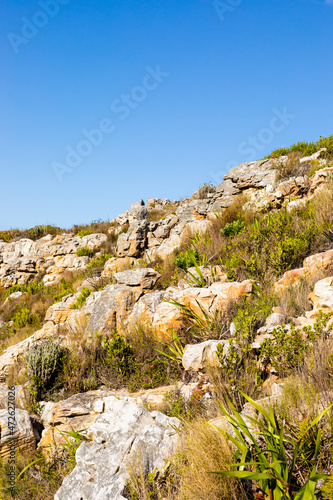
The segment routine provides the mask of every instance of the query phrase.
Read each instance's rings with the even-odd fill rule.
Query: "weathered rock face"
[[[36,449],[36,442],[33,429],[28,412],[17,408],[15,410],[15,421],[11,420],[11,423],[15,422],[14,432],[13,436],[8,426],[9,416],[8,409],[0,410],[0,455],[2,459],[6,459],[11,456],[11,449],[14,449],[13,458],[15,457],[15,449],[28,453]]]
[[[132,287],[140,287],[145,290],[149,290],[153,288],[160,276],[154,269],[148,268],[144,268],[138,269],[129,270],[122,272],[114,274],[114,277],[118,284],[125,285]]]
[[[147,243],[147,236],[149,223],[146,219],[142,221],[133,223],[129,228],[128,232],[120,235],[117,242],[117,249],[116,249],[118,257],[139,257],[142,252],[146,249]]]
[[[118,257],[111,257],[106,263],[103,270],[102,275],[102,277],[107,278],[109,278],[115,274],[115,273],[130,269],[135,263],[136,259],[132,257],[116,258]]]
[[[298,283],[299,282],[301,278],[303,278],[307,275],[308,271],[305,267],[299,269],[295,269],[285,272],[283,276],[279,281],[275,283],[274,288],[276,292],[280,293],[291,286]]]
[[[232,282],[226,283],[221,283],[217,282],[206,288],[191,288],[181,289],[172,287],[166,290],[165,298],[168,302],[163,302],[157,306],[153,318],[153,327],[157,334],[162,337],[166,337],[170,335],[173,329],[175,330],[183,325],[183,320],[182,309],[178,306],[170,302],[177,302],[189,308],[197,314],[201,319],[205,320],[203,310],[210,315],[214,315],[216,311],[223,311],[232,300],[236,300],[244,294],[252,292],[252,285],[251,281],[247,280],[241,283]]]
[[[76,257],[76,251],[83,247],[87,247],[93,250],[98,250],[107,240],[106,234],[94,234],[83,237],[75,236],[71,234],[64,234],[53,237],[49,235],[35,241],[24,239],[10,243],[0,242],[0,286],[7,287],[17,284],[26,284],[36,278],[37,274],[45,275],[44,280],[45,284],[52,284],[58,280],[63,272],[84,269],[89,261],[88,257]]]
[[[228,174],[224,176],[225,182],[229,180],[234,184],[236,189],[241,190],[252,188],[263,188],[269,185],[274,185],[277,177],[277,171],[274,167],[276,166],[276,160],[263,160],[241,164],[231,169]],[[226,188],[226,194],[228,195],[237,193],[232,192],[233,186],[229,183],[227,187],[224,187],[222,182],[217,188],[218,191],[224,191]]]
[[[133,223],[147,219],[148,215],[148,210],[143,200],[133,203],[127,211],[119,215],[114,221],[120,225],[129,224],[133,224]]]
[[[332,249],[325,252],[317,254],[310,256],[304,260],[304,267],[308,268],[313,274],[317,269],[319,269],[324,268],[328,266],[333,263],[333,249]]]
[[[223,346],[224,354],[227,354],[229,344],[227,340],[210,340],[199,344],[191,345],[187,345],[185,349],[182,361],[183,366],[186,371],[201,371],[209,367],[215,367],[219,365],[219,361],[216,353],[218,345]]]
[[[129,324],[143,323],[152,325],[154,316],[157,306],[161,304],[165,295],[165,291],[158,291],[150,293],[143,296],[136,302],[130,315],[129,314],[128,323]]]
[[[142,288],[138,287],[123,285],[108,285],[103,291],[94,293],[95,300],[89,320],[87,325],[86,332],[92,334],[98,332],[104,335],[112,333],[113,330],[121,331],[123,329],[124,323],[132,310],[134,305],[143,293]]]
[[[164,459],[174,453],[177,442],[177,435],[171,426],[179,426],[178,419],[168,417],[158,412],[150,413],[145,409],[134,404],[111,398],[106,412],[95,419],[88,432],[93,441],[81,444],[76,454],[76,466],[71,474],[65,478],[62,486],[55,496],[55,500],[67,500],[75,498],[83,500],[124,500],[123,494],[128,478],[127,470],[131,463],[141,457],[144,475],[156,468],[161,469],[165,466]]]
[[[9,373],[9,368],[17,363],[18,358],[24,354],[28,349],[36,343],[46,338],[52,337],[56,336],[60,338],[59,333],[58,327],[51,322],[46,322],[40,330],[36,332],[31,336],[15,345],[8,347],[0,357],[0,380],[5,380]]]

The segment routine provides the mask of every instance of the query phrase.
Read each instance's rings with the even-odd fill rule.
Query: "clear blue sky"
[[[75,223],[88,223],[95,219],[113,218],[140,198],[155,197],[177,198],[188,196],[204,182],[217,183],[233,164],[261,157],[278,147],[302,140],[310,141],[333,132],[332,65],[333,33],[333,2],[322,0],[221,0],[217,6],[210,0],[3,0],[0,7],[1,23],[0,55],[1,59],[0,96],[1,110],[1,192],[0,229],[24,228],[47,223],[68,227]],[[88,135],[96,127],[102,127],[103,132]],[[68,151],[79,150],[81,156],[72,157]],[[282,121],[276,118],[281,112],[284,116]]]

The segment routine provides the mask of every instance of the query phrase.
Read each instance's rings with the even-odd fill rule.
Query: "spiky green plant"
[[[300,458],[300,440],[295,442],[285,436],[285,423],[278,424],[271,405],[268,411],[243,393],[242,394],[259,413],[258,419],[246,415],[246,422],[243,417],[229,401],[233,416],[221,405],[222,410],[233,430],[233,434],[217,429],[229,439],[238,450],[237,456],[241,460],[237,463],[231,465],[238,470],[230,471],[220,471],[215,473],[244,480],[251,480],[256,481],[265,500],[314,500],[321,497],[315,493],[317,482],[328,477],[328,474],[317,474],[316,466],[321,440],[321,428],[317,430],[314,455],[311,461],[307,459],[307,465],[310,473],[308,478],[303,485],[299,484],[295,473],[298,459]],[[313,420],[304,431],[303,436],[313,430],[326,413],[331,409],[332,404]],[[259,445],[259,440],[265,444]]]

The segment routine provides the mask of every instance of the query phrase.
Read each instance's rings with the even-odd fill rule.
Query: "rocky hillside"
[[[304,499],[318,498],[320,488],[324,498],[333,499],[331,411],[315,420],[332,402],[333,351],[331,318],[333,310],[333,135],[313,144],[301,143],[272,153],[269,158],[233,167],[218,186],[204,185],[189,198],[176,201],[153,198],[135,203],[112,221],[68,229],[38,227],[23,233],[18,231],[0,232],[0,326],[1,340],[0,373],[1,478],[3,498],[106,499],[148,499],[296,498],[297,492],[310,491]],[[211,475],[215,471],[226,471],[242,457],[233,456],[238,438],[243,461],[257,462],[251,473],[227,475]],[[272,446],[263,443],[274,427],[280,433],[278,467]],[[15,449],[14,484],[10,484],[9,462]],[[267,420],[255,421],[261,413]],[[265,413],[270,406],[275,413]]]

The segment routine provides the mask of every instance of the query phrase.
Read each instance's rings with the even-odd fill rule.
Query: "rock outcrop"
[[[165,467],[165,459],[174,453],[177,445],[177,435],[175,428],[181,423],[175,418],[170,418],[156,411],[150,413],[145,409],[135,404],[119,400],[113,397],[108,402],[106,412],[98,416],[87,432],[92,441],[81,444],[76,453],[76,466],[70,475],[66,477],[61,487],[55,495],[55,500],[67,500],[75,498],[83,500],[125,500],[123,496],[131,467],[137,472],[141,467],[144,474]]]

